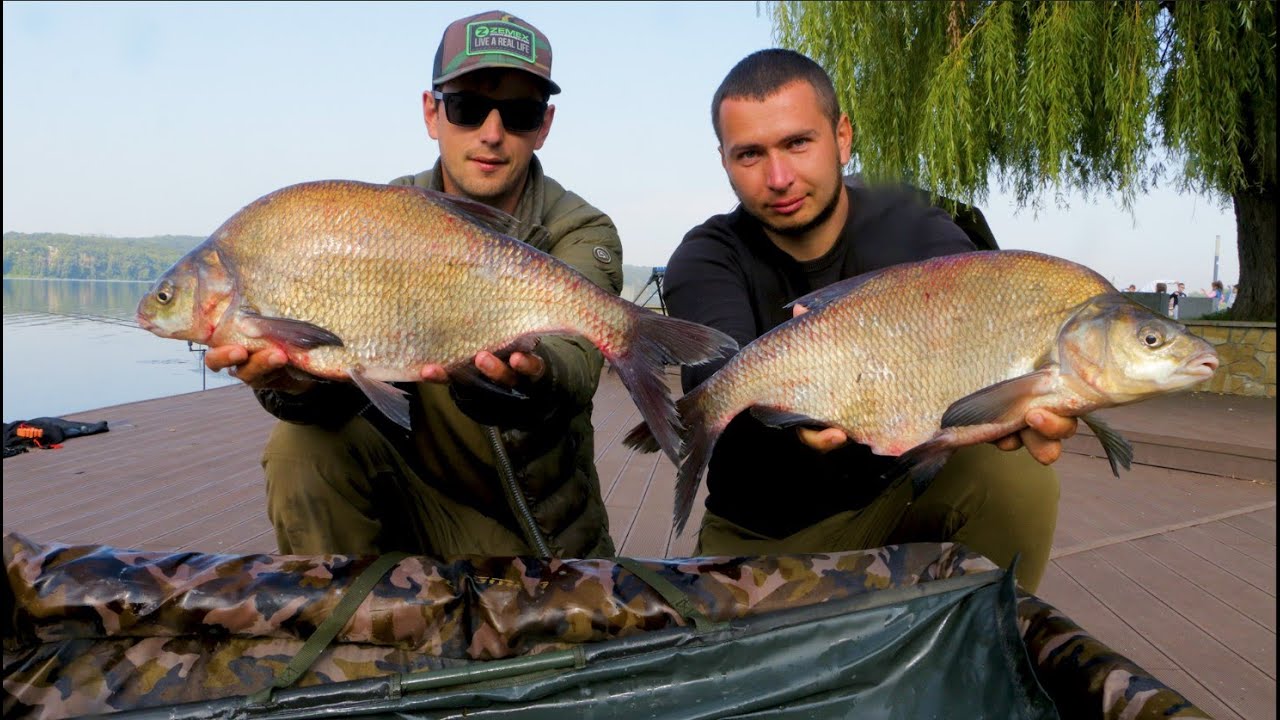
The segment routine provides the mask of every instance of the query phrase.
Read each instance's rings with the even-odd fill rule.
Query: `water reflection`
[[[134,310],[150,283],[98,281],[4,279],[3,284],[3,417],[5,421],[42,416],[57,416],[151,398],[200,391],[204,383],[211,388],[238,382],[224,374],[207,373],[197,353],[189,351],[185,342],[159,338],[139,328],[134,321]]]
[[[94,281],[31,279],[3,279],[3,311],[5,315],[22,311],[63,315],[89,315],[133,322],[136,306],[149,287],[150,283],[124,281]]]

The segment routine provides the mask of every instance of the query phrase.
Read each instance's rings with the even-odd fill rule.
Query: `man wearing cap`
[[[351,384],[298,379],[285,373],[283,354],[269,349],[247,356],[242,347],[211,348],[205,359],[212,370],[236,365],[236,376],[252,386],[265,409],[280,418],[264,450],[269,516],[275,528],[280,552],[366,554],[398,550],[443,557],[467,554],[589,557],[615,554],[595,467],[591,404],[604,360],[596,348],[581,338],[543,337],[531,352],[499,357],[483,351],[474,358],[477,370],[495,384],[518,392],[450,383],[441,366],[425,366],[421,383],[406,387],[414,396],[411,433],[388,421]],[[552,52],[547,38],[529,23],[495,10],[458,20],[447,26],[435,56],[431,88],[423,93],[423,114],[428,133],[438,143],[440,157],[432,169],[391,181],[469,198],[513,215],[512,235],[568,263],[592,281],[618,295],[622,286],[621,243],[610,218],[544,174],[536,154],[549,135],[555,110],[547,101],[561,89],[551,78]]]

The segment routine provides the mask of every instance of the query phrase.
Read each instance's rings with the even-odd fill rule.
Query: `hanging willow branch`
[[[1176,178],[1182,188],[1227,197],[1243,186],[1275,181],[1275,2],[1159,2],[1144,0],[1074,2],[953,0],[946,2],[770,2],[778,44],[804,52],[828,69],[855,130],[852,167],[872,179],[906,180],[955,198],[981,203],[987,199],[989,176],[1014,191],[1020,203],[1032,202],[1049,191],[1115,194],[1126,207],[1160,178],[1166,160],[1182,163]]]

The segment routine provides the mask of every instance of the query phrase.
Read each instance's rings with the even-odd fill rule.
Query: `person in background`
[[[596,472],[591,408],[604,358],[582,338],[543,337],[532,350],[501,357],[482,351],[473,360],[478,371],[495,385],[518,390],[518,395],[471,384],[450,383],[442,366],[424,367],[421,382],[402,386],[411,393],[411,433],[382,417],[353,384],[300,379],[284,370],[285,354],[273,348],[248,355],[241,346],[211,348],[205,360],[211,369],[233,368],[237,377],[254,388],[264,409],[279,418],[263,453],[268,509],[281,554],[372,554],[396,550],[436,556],[477,555],[611,556],[615,553]],[[617,295],[622,287],[622,248],[611,218],[546,175],[537,156],[551,129],[556,109],[547,101],[561,89],[551,78],[551,45],[536,27],[514,16],[495,10],[457,20],[446,27],[436,53],[430,89],[421,95],[427,133],[438,143],[439,159],[432,169],[391,181],[476,201],[513,215],[513,235],[567,263],[591,281]]]
[[[1206,291],[1206,297],[1210,298],[1213,302],[1213,309],[1215,312],[1226,308],[1225,299],[1225,292],[1223,284],[1219,279],[1212,281],[1210,290]]]
[[[729,72],[712,99],[711,114],[723,167],[740,204],[730,214],[714,216],[688,232],[666,265],[664,296],[670,315],[724,330],[743,346],[791,318],[788,302],[841,279],[900,263],[974,250],[975,244],[949,215],[906,188],[874,189],[841,175],[850,158],[852,131],[848,117],[840,112],[830,77],[810,58],[790,50],[770,49],[747,56]],[[926,492],[914,498],[911,483],[880,480],[895,459],[876,455],[835,428],[771,429],[745,412],[731,422],[713,450],[707,475],[708,497],[698,540],[697,554],[746,555],[854,550],[910,541],[959,541],[1006,567],[1018,553],[1017,580],[1033,592],[1047,564],[1057,517],[1059,482],[1049,465],[1061,454],[1061,440],[1074,433],[1077,421],[1036,410],[1028,416],[1029,429],[993,444],[959,450]],[[687,393],[723,365],[724,360],[682,370],[683,388]],[[1031,453],[1006,451],[1025,446]]]
[[[1184,282],[1176,282],[1176,289],[1170,292],[1169,297],[1169,310],[1168,315],[1173,319],[1177,320],[1179,317],[1180,298],[1186,297]]]
[[[1135,284],[1131,284],[1126,288],[1125,292],[1136,292],[1137,288]]]

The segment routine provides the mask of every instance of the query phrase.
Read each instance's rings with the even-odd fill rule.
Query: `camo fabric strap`
[[[407,557],[409,553],[391,552],[380,556],[363,571],[347,589],[329,616],[322,622],[272,684],[251,697],[251,704],[266,704],[270,702],[274,690],[286,688],[293,684],[307,671],[334,639],[360,605],[386,573]]]
[[[681,616],[692,623],[699,632],[712,632],[727,627],[727,622],[713,622],[695,606],[689,596],[675,585],[635,559],[623,557],[618,557],[613,559],[617,565],[627,570],[647,584]]]

